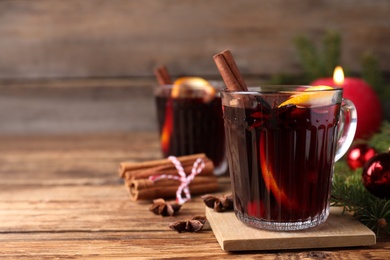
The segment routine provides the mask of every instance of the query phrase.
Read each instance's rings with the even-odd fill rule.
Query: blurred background
[[[390,120],[390,14],[390,0],[303,0],[299,1],[287,0],[262,1],[256,0],[227,1],[223,0],[141,0],[66,0],[0,0],[0,134],[12,135],[27,134],[56,134],[122,132],[131,131],[153,131],[157,129],[153,92],[156,82],[153,71],[157,66],[166,65],[173,78],[184,76],[199,76],[209,79],[221,79],[212,58],[217,53],[227,49],[231,50],[244,77],[249,84],[283,83],[288,84],[308,84],[317,77],[330,77],[335,64],[343,67],[347,75],[367,79],[378,94],[383,106],[385,118]]]

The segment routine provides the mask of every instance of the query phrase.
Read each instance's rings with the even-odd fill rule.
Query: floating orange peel
[[[214,87],[212,87],[208,81],[202,78],[198,77],[181,77],[174,82],[173,87],[171,93],[171,97],[176,98],[189,98],[194,97],[194,91],[202,91],[202,97],[204,102],[208,102],[215,98],[215,92],[216,92]]]
[[[285,106],[290,104],[295,105],[299,107],[309,107],[322,106],[332,104],[332,100],[334,93],[330,91],[322,91],[325,90],[332,90],[333,88],[329,86],[325,86],[321,85],[322,86],[313,86],[305,89],[304,92],[308,92],[306,93],[301,93],[292,95],[289,99],[280,104],[279,107]]]

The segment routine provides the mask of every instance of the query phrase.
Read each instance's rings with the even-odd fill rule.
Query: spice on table
[[[207,220],[206,217],[202,216],[197,216],[189,220],[181,221],[177,221],[169,224],[169,228],[173,230],[175,230],[179,233],[184,232],[196,232],[200,231],[203,227]]]
[[[175,213],[179,211],[181,207],[181,205],[175,202],[168,202],[161,198],[153,200],[153,203],[149,209],[151,211],[157,215],[167,216],[171,216],[175,215]]]
[[[212,208],[217,212],[221,212],[233,210],[233,199],[232,194],[223,195],[219,197],[209,194],[206,194],[201,197],[207,207]]]

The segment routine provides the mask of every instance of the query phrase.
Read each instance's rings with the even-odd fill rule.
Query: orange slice
[[[184,98],[188,97],[189,98],[194,97],[194,92],[199,90],[202,91],[201,96],[204,101],[204,102],[208,102],[212,100],[215,96],[215,91],[214,87],[212,87],[208,81],[202,78],[198,77],[181,77],[174,82],[171,94],[172,97],[175,98],[179,97]],[[198,95],[195,97],[199,97],[199,93]]]
[[[164,155],[168,155],[169,154],[170,146],[170,141],[173,129],[173,119],[172,100],[168,99],[166,107],[164,124],[162,130],[160,138],[161,146]]]
[[[297,202],[288,197],[284,190],[279,186],[277,180],[275,179],[274,168],[270,160],[267,159],[266,150],[266,133],[262,132],[260,135],[259,148],[260,146],[260,162],[261,170],[264,182],[267,190],[273,193],[274,196],[279,205],[283,205],[286,209],[290,211],[299,209],[299,206]]]
[[[287,100],[278,106],[280,107],[292,104],[292,105],[296,105],[298,107],[315,107],[328,105],[332,104],[332,101],[334,93],[330,91],[318,91],[321,90],[329,90],[333,89],[332,87],[328,86],[313,86],[303,90],[308,93],[293,94],[295,95],[293,95]]]

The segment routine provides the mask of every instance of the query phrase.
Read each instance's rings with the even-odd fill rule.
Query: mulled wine
[[[329,202],[336,148],[338,144],[338,126],[341,103],[341,90],[329,90],[317,95],[310,93],[301,94],[288,89],[277,93],[248,93],[242,92],[236,93],[222,92],[224,118],[227,143],[227,152],[236,214],[239,219],[246,223],[257,227],[276,230],[290,230],[301,229],[317,225],[325,221],[329,213]]]
[[[205,100],[203,96],[194,95],[190,97],[171,97],[169,88],[165,86],[158,86],[159,93],[156,96],[156,102],[158,123],[160,136],[161,146],[164,157],[171,155],[178,156],[201,153],[205,153],[207,157],[213,161],[215,168],[215,172],[217,175],[225,172],[227,167],[225,152],[225,139],[222,112],[221,98],[217,95],[210,100]],[[164,87],[167,88],[164,93]]]

